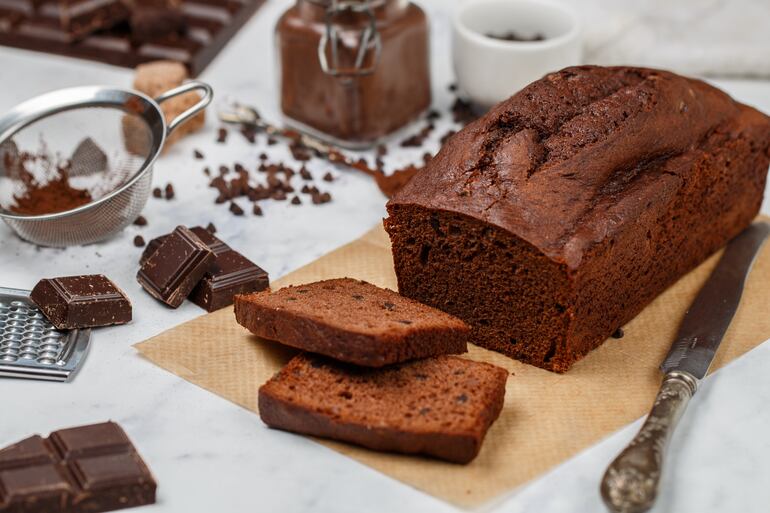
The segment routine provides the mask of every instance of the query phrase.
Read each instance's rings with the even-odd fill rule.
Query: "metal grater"
[[[28,291],[0,287],[0,377],[9,377],[56,381],[66,381],[75,373],[86,356],[90,340],[90,329],[58,330],[47,320],[39,309],[31,302]]]

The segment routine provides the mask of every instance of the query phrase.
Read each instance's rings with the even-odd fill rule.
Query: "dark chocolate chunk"
[[[624,337],[624,330],[621,328],[619,328],[612,334],[612,338],[619,339]]]
[[[328,182],[332,182],[334,179],[333,174],[332,176],[331,172],[327,172],[323,177],[323,180]]]
[[[271,196],[271,198],[278,201],[282,201],[287,199],[287,195],[285,191],[281,188],[275,190],[274,191]]]
[[[200,160],[204,158],[204,154],[200,151],[196,149],[193,153],[195,159]]]
[[[227,139],[228,132],[227,131],[223,126],[218,129],[218,133],[216,141],[218,143],[225,143]]]
[[[58,329],[71,329],[104,326],[129,323],[132,317],[132,307],[130,301],[123,291],[103,275],[85,275],[45,279],[41,280],[32,290],[30,297],[54,326]]]
[[[214,236],[197,228],[192,228],[215,253],[216,259],[211,268],[192,292],[189,297],[192,302],[210,312],[233,304],[235,294],[245,294],[265,290],[269,285],[268,273]]]
[[[299,171],[299,173],[302,179],[307,180],[311,180],[314,178],[313,177],[309,170],[307,170],[305,166],[302,166]]]
[[[260,206],[256,204],[254,204],[252,210],[254,215],[258,216],[262,216],[263,214],[263,212]]]
[[[81,141],[75,149],[70,159],[70,165],[68,172],[69,177],[78,176],[86,176],[106,172],[108,168],[108,157],[100,147],[89,137]]]
[[[127,20],[130,14],[128,6],[121,0],[106,0],[95,2],[88,0],[60,0],[56,2],[42,2],[38,0],[36,4],[40,4],[39,12],[43,17],[48,16],[58,18],[60,29],[64,32],[63,39],[69,43],[77,42],[96,32],[102,31],[113,27]]]
[[[172,6],[170,1],[166,2],[155,2],[159,5],[138,5],[133,8],[129,22],[132,42],[139,44],[161,41],[165,38],[177,37],[184,34],[187,28],[187,24],[183,14],[180,10]]]
[[[271,136],[270,135],[267,139],[267,144],[270,146],[277,144],[277,139]]]
[[[162,198],[163,196],[163,192],[159,187],[155,187],[154,189],[153,187],[152,193],[153,197],[158,198]]]
[[[175,196],[175,192],[172,184],[168,183],[165,188],[165,198],[168,200],[172,200]]]
[[[291,204],[296,205],[301,205],[301,200],[298,195],[297,197],[296,195],[292,198],[291,203]]]
[[[5,0],[0,3],[0,45],[9,46],[102,62],[132,68],[144,62],[166,59],[181,61],[190,71],[191,76],[198,75],[257,9],[263,0],[239,0],[235,1],[213,0],[168,0],[179,14],[169,25],[169,14],[165,15],[162,23],[149,19],[153,27],[141,34],[135,18],[132,31],[130,13],[147,7],[133,7],[139,2],[122,0]],[[189,23],[189,30],[180,30],[180,21]],[[158,18],[151,13],[145,18]],[[171,28],[176,30],[172,33],[166,32]]]
[[[206,227],[206,231],[207,231],[212,234],[216,233],[217,231],[217,230],[214,224],[210,222],[209,222],[207,226]]]
[[[257,133],[255,128],[250,126],[241,126],[240,132],[243,136],[250,144],[254,144],[256,140],[256,133]]]
[[[237,216],[241,216],[244,215],[244,211],[237,203],[233,202],[231,202],[229,208],[230,212]]]
[[[264,153],[260,153],[259,158],[261,160],[267,160],[268,157],[266,153],[262,152]]]
[[[97,513],[155,503],[156,481],[124,431],[115,423],[107,422],[56,431],[46,440],[36,435],[0,450],[0,512]]]
[[[144,216],[140,215],[134,220],[133,224],[137,226],[146,226],[148,223],[147,219]]]
[[[215,261],[188,297],[194,303],[208,311],[212,311],[228,306],[233,303],[233,299],[236,294],[244,294],[264,290],[270,285],[267,273],[258,266],[231,248],[208,230],[201,227],[194,227],[190,229],[215,255]],[[142,261],[146,261],[161,245],[168,235],[164,235],[150,241],[142,256]]]
[[[187,296],[209,269],[215,259],[215,255],[199,237],[184,226],[178,226],[163,242],[157,249],[142,265],[137,275],[137,279],[144,289],[157,299],[174,308],[179,307]]]
[[[137,247],[141,247],[145,246],[145,242],[144,238],[140,235],[136,235],[134,239],[134,245]]]

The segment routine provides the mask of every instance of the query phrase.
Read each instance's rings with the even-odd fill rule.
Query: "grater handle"
[[[170,135],[177,127],[184,123],[204,109],[209,105],[213,97],[213,91],[210,85],[199,81],[189,81],[182,85],[167,91],[154,99],[159,104],[169,99],[188,92],[196,90],[204,91],[201,99],[194,105],[180,114],[168,123],[166,131],[166,136]]]

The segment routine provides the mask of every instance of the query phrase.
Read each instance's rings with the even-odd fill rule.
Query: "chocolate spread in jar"
[[[282,16],[277,25],[276,34],[281,82],[280,86],[282,111],[290,122],[342,145],[356,147],[371,145],[379,138],[407,124],[429,107],[430,100],[429,52],[427,20],[423,10],[405,0],[354,0],[346,4],[360,5],[361,9],[326,14],[332,0],[299,0]],[[319,56],[319,46],[327,29],[327,21],[338,34],[337,43],[338,66],[328,62],[325,71]],[[380,51],[376,51],[373,44],[366,47],[362,60],[355,66],[362,36],[373,23],[380,40]],[[332,61],[333,40],[327,40],[324,54]]]

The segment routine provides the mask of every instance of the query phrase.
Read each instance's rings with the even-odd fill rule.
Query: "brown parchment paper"
[[[392,477],[435,496],[464,507],[477,506],[540,475],[647,412],[662,378],[657,368],[669,348],[685,310],[716,263],[719,254],[712,257],[661,295],[626,327],[623,339],[610,339],[563,375],[550,373],[472,345],[466,357],[496,364],[510,370],[503,412],[489,432],[479,457],[465,467],[418,457],[378,453],[337,442],[319,441],[330,447]],[[236,323],[231,307],[185,323],[136,346],[142,354],[160,366],[181,377],[250,410],[257,412],[257,389],[293,355],[295,351],[255,338]],[[359,239],[276,281],[272,288],[336,277],[356,277],[385,287],[396,288],[388,237],[380,226]],[[712,367],[713,372],[770,337],[770,243],[758,258],[745,290],[743,300]]]

